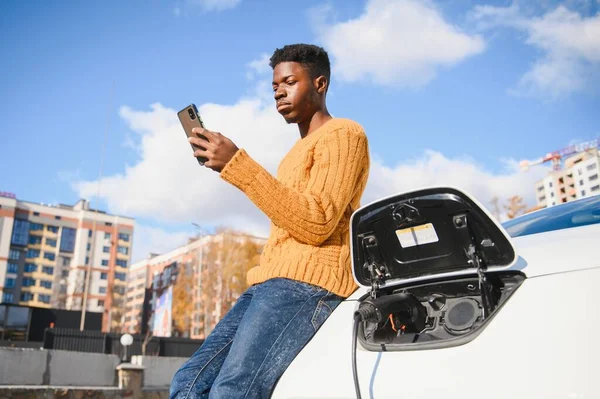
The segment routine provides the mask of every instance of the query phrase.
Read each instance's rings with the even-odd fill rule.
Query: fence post
[[[44,329],[43,338],[43,348],[46,349],[54,349],[54,338],[53,334],[48,327]]]

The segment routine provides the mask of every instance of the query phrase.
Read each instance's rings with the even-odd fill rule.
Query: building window
[[[123,267],[127,267],[127,261],[125,260],[117,260],[116,263],[118,266]]]
[[[5,283],[5,288],[13,288],[15,285],[15,279],[13,278],[6,278]]]
[[[40,254],[40,251],[36,249],[28,249],[27,253],[26,254],[26,258],[38,258]]]
[[[121,286],[114,286],[113,289],[114,292],[118,294],[123,295],[125,294],[125,287]]]
[[[42,280],[40,282],[40,286],[45,288],[47,289],[51,289],[52,287],[52,281]]]
[[[62,259],[62,266],[69,266],[70,264],[71,258],[65,257],[61,257]]]
[[[61,220],[61,216],[57,216],[59,215],[55,216],[56,221],[57,220]]]
[[[122,281],[126,281],[126,274],[124,273],[115,273],[115,279]]]
[[[551,187],[549,188],[553,187],[553,183],[551,182],[549,182],[548,185],[548,187]]]
[[[581,169],[578,169],[578,174],[580,177],[583,173]]]
[[[118,246],[117,250],[119,253],[127,255],[128,253],[128,247]]]
[[[13,303],[14,297],[12,293],[4,293],[2,302],[5,303]]]
[[[112,223],[110,222],[105,222],[105,225],[108,226],[112,226]]]
[[[37,271],[37,265],[32,263],[26,263],[24,267],[24,272],[28,273]]]
[[[43,224],[35,223],[31,223],[30,226],[30,230],[33,231],[39,231],[44,229],[44,225]]]
[[[93,231],[92,230],[88,230],[88,237],[92,237]]]
[[[105,232],[105,240],[110,240],[111,238],[111,233]]]
[[[105,294],[106,292],[106,287],[99,287],[99,293],[101,294]]]
[[[593,174],[595,175],[591,175],[589,178],[589,181],[594,181],[598,179],[598,174]]]
[[[579,185],[584,185],[584,181],[582,180],[580,180],[579,183]]]
[[[54,261],[56,256],[55,255],[54,253],[44,252],[44,258],[51,261]]]
[[[18,273],[18,264],[12,263],[8,263],[7,268],[7,273]]]
[[[596,168],[598,166],[596,165],[598,164],[594,163],[592,164],[591,164],[587,166],[587,170],[590,171]]]
[[[23,246],[27,245],[29,234],[29,229],[30,223],[26,220],[15,219],[13,226],[13,230],[12,234],[11,243],[15,245],[19,245]]]
[[[35,296],[31,293],[29,292],[25,292],[21,294],[20,299],[22,301],[32,301],[34,297]]]
[[[43,303],[50,303],[50,295],[40,294],[38,294],[38,300]]]
[[[586,195],[586,191],[584,190],[581,191],[581,196],[585,196]]]
[[[37,245],[41,244],[42,240],[42,237],[36,236],[30,236],[29,239],[29,244],[33,245]]]
[[[59,228],[56,226],[52,226],[48,225],[47,228],[48,231],[53,233],[57,233]]]
[[[593,192],[600,190],[600,185],[595,185],[597,186],[593,186],[591,189],[592,193]]]
[[[103,247],[103,252],[106,253],[110,253],[110,247],[106,246]]]
[[[28,277],[24,278],[23,277],[22,284],[25,287],[35,286],[36,284],[36,280]]]
[[[109,264],[109,260],[105,260],[107,259],[103,260],[102,261],[102,266],[108,266]]]
[[[42,271],[44,274],[53,275],[54,271],[54,267],[44,266],[42,267]]]
[[[89,242],[87,245],[87,251],[90,251],[91,249],[91,245]]]
[[[12,260],[19,260],[20,258],[20,254],[21,252],[17,250],[11,249],[9,252],[9,259]]]
[[[50,246],[55,248],[57,244],[57,241],[54,239],[46,238],[46,245]]]
[[[75,245],[76,229],[63,227],[62,229],[60,245],[60,252],[73,252]]]
[[[107,273],[102,272],[101,274],[100,272],[100,279],[105,280],[107,280]]]
[[[126,233],[119,233],[119,240],[122,240],[126,242],[129,242],[130,238],[130,235]]]
[[[99,300],[97,301],[98,307],[104,307],[105,301],[103,300]]]
[[[555,195],[554,192],[551,192],[550,195],[552,197],[556,196]]]
[[[62,270],[61,274],[63,278],[64,277],[68,277],[69,275],[69,270]]]

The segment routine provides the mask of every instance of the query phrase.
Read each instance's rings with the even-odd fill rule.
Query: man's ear
[[[326,77],[322,75],[320,76],[314,80],[315,88],[317,92],[318,93],[324,95],[327,91],[329,83]]]

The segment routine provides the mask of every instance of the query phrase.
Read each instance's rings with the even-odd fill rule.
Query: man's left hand
[[[230,139],[217,132],[213,132],[206,129],[199,128],[195,128],[191,131],[197,135],[202,135],[208,139],[207,141],[200,137],[190,137],[189,142],[194,145],[205,149],[207,150],[198,149],[194,151],[194,157],[204,157],[208,159],[203,165],[209,168],[220,173],[226,165],[233,157],[239,149]]]

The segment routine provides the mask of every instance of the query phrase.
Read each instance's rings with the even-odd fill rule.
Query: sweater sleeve
[[[284,185],[250,157],[245,150],[240,149],[222,171],[221,177],[241,190],[268,216],[275,225],[287,231],[299,242],[316,246],[320,245],[333,233],[358,187],[363,185],[362,179],[366,180],[368,172],[368,146],[366,137],[362,131],[358,132],[345,128],[339,128],[324,135],[315,146],[314,161],[309,170],[309,179],[305,190],[300,192]]]

